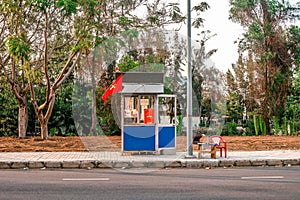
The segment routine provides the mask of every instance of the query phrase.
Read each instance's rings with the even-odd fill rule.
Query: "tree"
[[[230,69],[227,72],[227,91],[230,97],[230,104],[234,104],[238,105],[243,109],[237,109],[240,110],[239,116],[240,114],[239,120],[246,120],[248,116],[246,115],[252,112],[257,108],[257,103],[254,101],[258,99],[257,92],[258,91],[254,89],[258,89],[258,87],[254,88],[256,84],[255,81],[254,73],[256,69],[254,68],[256,67],[253,63],[251,59],[251,55],[247,58],[244,59],[242,55],[239,55],[237,63],[232,65],[233,74]],[[230,113],[228,113],[228,116],[231,117]],[[235,100],[239,102],[231,102]]]
[[[254,63],[252,57],[250,52],[247,58],[245,58],[240,54],[237,63],[232,65],[232,70],[229,69],[226,74],[227,91],[229,96],[227,102],[226,120],[230,122],[238,123],[243,125],[243,127],[248,126],[248,133],[252,133],[254,132],[252,124],[253,120],[252,119],[258,115],[261,116],[261,114],[258,110],[261,97],[261,91],[259,86],[259,82],[260,78],[256,72],[258,66]]]
[[[185,42],[182,38],[178,36],[180,35],[176,32],[172,37],[173,43],[174,44],[172,50],[167,54],[169,55],[165,61],[165,87],[167,91],[164,93],[175,94],[177,95],[178,102],[178,107],[177,114],[180,115],[180,114],[184,115],[185,113],[186,108],[185,104],[186,88],[184,82],[183,71],[183,66],[185,65],[184,60],[186,56],[186,52],[182,49],[185,49]],[[179,110],[180,107],[183,110]]]
[[[18,134],[17,129],[18,131],[18,122],[17,118],[18,112],[18,105],[15,98],[11,98],[12,93],[11,95],[10,85],[5,79],[7,78],[3,76],[0,76],[0,111],[1,109],[0,116],[0,125],[1,123],[0,130],[0,136],[14,136]]]
[[[72,99],[73,95],[72,95],[74,87],[75,87],[73,83],[74,77],[74,73],[71,74],[61,86],[57,91],[56,99],[53,108],[53,112],[49,120],[48,126],[49,132],[52,135],[64,136],[70,134],[68,135],[73,135],[77,134],[77,131],[75,127],[72,110]]]
[[[233,122],[237,123],[242,120],[243,113],[242,96],[239,92],[239,88],[236,79],[230,70],[228,70],[226,74],[227,82],[227,91],[229,95],[227,102],[227,106],[226,115],[228,117],[227,122],[229,119],[229,122]]]
[[[2,22],[6,25],[5,30],[9,30],[4,37],[7,45],[6,51],[8,54],[2,61],[2,67],[7,78],[10,71],[12,75],[12,84],[16,79],[16,74],[21,75],[23,87],[14,86],[13,90],[18,99],[25,99],[20,102],[25,103],[27,91],[30,90],[31,102],[41,127],[41,134],[42,138],[48,138],[48,122],[51,116],[55,100],[56,91],[69,76],[75,67],[81,52],[86,52],[90,44],[90,38],[89,31],[91,27],[89,20],[93,14],[93,9],[96,4],[94,0],[86,1],[67,1],[61,0],[57,1],[47,0],[40,0],[24,1],[20,0],[15,2],[5,1],[1,1],[1,8],[4,14]],[[45,94],[43,99],[36,91],[37,86],[44,88]],[[6,23],[5,19],[10,19],[11,23]],[[20,114],[19,117],[24,120],[24,115]],[[12,59],[9,64],[6,58]],[[24,105],[23,108],[27,109],[27,105]],[[20,72],[15,72],[17,68]],[[8,64],[11,66],[3,67]],[[23,96],[18,94],[24,94]]]
[[[260,85],[262,90],[261,95],[261,100],[260,113],[266,126],[266,134],[270,134],[270,122],[272,116],[282,116],[284,112],[284,106],[287,100],[287,96],[291,83],[292,70],[295,66],[296,62],[294,55],[295,51],[291,46],[287,45],[288,37],[286,28],[284,26],[289,19],[295,19],[299,8],[293,7],[286,1],[268,0],[231,0],[230,18],[235,22],[239,23],[248,30],[239,44],[240,52],[249,53],[249,52],[253,53],[253,58],[258,66],[256,72],[259,79],[258,85]]]
[[[56,91],[61,85],[70,75],[74,69],[79,59],[82,52],[86,54],[88,53],[92,42],[92,26],[94,11],[97,2],[92,0],[90,1],[80,1],[76,2],[68,1],[58,1],[57,3],[53,1],[49,1],[38,4],[41,13],[42,13],[40,34],[42,33],[43,36],[39,43],[31,46],[35,49],[36,55],[41,54],[37,63],[41,66],[31,65],[31,71],[35,67],[40,67],[43,73],[41,74],[42,80],[41,80],[46,92],[44,99],[41,101],[37,98],[34,86],[37,81],[31,77],[29,81],[30,86],[31,100],[36,114],[41,127],[41,134],[42,138],[48,138],[48,122],[52,113],[55,100]],[[62,67],[51,76],[51,72],[50,67],[55,65],[61,66]],[[58,61],[55,57],[59,55],[62,50],[64,52],[64,56]],[[41,43],[43,47],[42,52],[40,49]],[[65,24],[69,25],[67,28]]]
[[[299,132],[300,130],[300,68],[297,68],[294,75],[293,82],[291,89],[291,91],[288,97],[287,105],[286,106],[285,115],[286,119],[290,126],[290,134],[292,134],[295,132]]]
[[[214,49],[207,51],[206,49],[206,45],[209,40],[216,35],[211,33],[208,29],[207,31],[202,31],[198,35],[199,39],[197,41],[199,44],[199,48],[194,48],[193,50],[195,58],[192,62],[192,82],[194,97],[197,98],[193,101],[199,105],[197,109],[201,120],[204,115],[210,119],[210,115],[212,103],[209,99],[211,98],[213,87],[215,87],[219,84],[218,81],[220,78],[220,72],[214,67],[208,67],[207,62],[212,55],[218,50]],[[195,109],[194,112],[198,112]],[[206,107],[209,106],[210,108]]]
[[[1,75],[5,75],[7,82],[11,85],[11,89],[18,103],[18,129],[19,137],[25,137],[28,124],[28,103],[27,101],[29,88],[28,79],[28,63],[30,59],[29,53],[31,52],[30,46],[29,44],[32,40],[31,34],[26,31],[35,21],[39,16],[36,12],[35,15],[27,15],[31,12],[30,5],[35,2],[21,1],[12,1],[2,0],[0,3],[0,21],[1,25],[0,36],[0,68],[2,72]],[[35,34],[36,30],[35,27],[33,27],[30,32]],[[30,41],[26,40],[30,37]]]
[[[201,113],[203,114],[205,112],[209,113],[211,109],[205,106],[211,106],[210,101],[204,102],[202,93],[203,91],[203,84],[204,82],[208,83],[210,81],[209,76],[213,79],[217,73],[213,73],[212,71],[216,72],[214,68],[208,69],[206,61],[218,50],[214,49],[207,51],[206,48],[206,44],[214,35],[209,31],[202,31],[198,34],[198,39],[196,40],[199,45],[191,47],[195,58],[192,61],[192,77],[193,99],[193,115],[199,115],[201,118]],[[186,42],[175,33],[172,39],[174,45],[170,51],[170,57],[166,60],[167,72],[167,76],[166,80],[168,81],[168,87],[177,94],[179,101],[180,106],[185,115],[186,105],[182,102],[186,102],[185,98],[186,96],[186,80],[183,74],[183,67],[185,64],[186,53],[185,49]],[[193,7],[191,11],[196,12],[197,16],[194,20],[193,18],[192,26],[196,29],[202,29],[204,20],[201,16],[201,14],[210,8],[207,2],[201,2]]]

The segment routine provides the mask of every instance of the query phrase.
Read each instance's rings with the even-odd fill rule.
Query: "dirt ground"
[[[42,140],[38,137],[33,137],[20,139],[15,137],[0,137],[0,152],[43,152],[84,151],[121,151],[121,136],[113,136],[109,137],[103,136],[89,136],[87,137],[51,137],[47,140]],[[300,150],[300,136],[232,136],[223,138],[227,141],[228,149],[230,151],[241,151],[264,150]],[[185,136],[180,136],[176,138],[177,147],[177,151],[186,151],[186,140]],[[196,152],[197,147],[195,144],[193,147]],[[201,141],[206,139],[207,138],[202,138]]]

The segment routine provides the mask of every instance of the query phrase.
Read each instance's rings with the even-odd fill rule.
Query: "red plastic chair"
[[[220,157],[222,157],[222,152],[224,148],[225,158],[227,158],[227,144],[224,138],[220,136],[211,136],[210,139],[210,143],[218,145],[215,147],[218,149],[220,149]]]

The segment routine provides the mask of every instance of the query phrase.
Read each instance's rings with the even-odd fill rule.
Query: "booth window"
[[[159,123],[162,124],[166,125],[171,124],[175,124],[175,98],[173,97],[159,97],[159,102],[158,100],[159,108]]]
[[[124,97],[124,124],[153,124],[154,122],[154,96],[152,95],[143,95],[139,96],[136,96]]]
[[[152,95],[142,95],[144,96],[140,96],[140,110],[139,114],[140,118],[140,123],[149,124],[154,124],[154,96]]]
[[[138,98],[136,97],[125,97],[124,100],[124,123],[127,124],[133,124],[138,122]]]

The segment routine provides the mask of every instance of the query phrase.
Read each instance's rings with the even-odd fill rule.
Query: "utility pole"
[[[186,157],[188,158],[192,158],[194,157],[193,153],[192,138],[192,75],[191,56],[192,51],[191,44],[191,1],[189,0],[187,0],[187,65],[188,69],[187,82],[187,117],[188,121],[187,126],[187,153]]]

